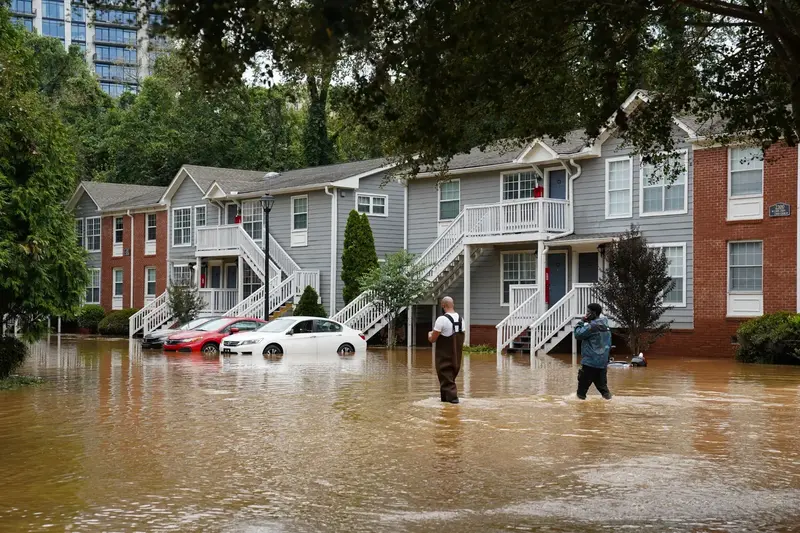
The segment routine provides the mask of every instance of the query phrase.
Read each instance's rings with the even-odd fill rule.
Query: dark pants
[[[449,402],[458,399],[457,387],[455,381],[460,369],[462,358],[462,349],[464,341],[464,333],[457,333],[450,337],[446,337],[440,336],[436,343],[435,360],[435,365],[440,385],[441,402]]]
[[[607,385],[607,368],[598,368],[582,365],[578,373],[578,383],[577,396],[581,399],[585,399],[589,388],[593,383],[604,399],[611,399],[611,394]]]

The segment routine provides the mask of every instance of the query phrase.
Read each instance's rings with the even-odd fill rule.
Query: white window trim
[[[198,237],[197,233],[199,228],[202,227],[208,227],[208,210],[206,205],[194,205],[192,211],[192,236],[194,245],[197,246],[198,241]],[[204,226],[199,226],[197,223],[197,213],[199,209],[204,209]]]
[[[290,216],[291,220],[290,225],[291,230],[290,247],[304,247],[308,246],[308,228],[310,221],[309,215],[310,209],[310,204],[308,195],[299,195],[290,197]],[[301,199],[306,198],[306,228],[299,229],[295,229],[295,200]],[[296,236],[299,241],[294,241]]]
[[[441,185],[445,183],[458,183],[459,187],[458,188],[459,215],[461,212],[463,207],[461,199],[461,185],[460,187],[461,180],[457,178],[445,181],[439,184],[438,188],[437,197],[437,219],[439,223],[445,222],[450,223],[458,217],[458,215],[451,219],[442,219],[441,214],[442,190]],[[501,182],[501,195],[502,193],[502,180]],[[449,201],[455,201],[453,200],[446,200]]]
[[[172,216],[170,232],[171,233],[170,238],[173,247],[192,247],[192,230],[194,226],[192,218],[194,215],[194,210],[190,205],[185,207],[178,207],[172,208]],[[189,242],[184,244],[176,244],[174,239],[174,235],[176,227],[175,220],[176,222],[176,213],[179,211],[186,211],[187,209],[189,212],[189,219],[190,223],[189,230]]]
[[[728,200],[733,200],[755,198],[762,198],[764,195],[764,180],[765,174],[764,161],[762,158],[761,178],[762,192],[759,194],[750,194],[733,196],[732,193],[731,183],[732,173],[732,150],[739,148],[758,148],[747,145],[734,145],[727,148],[728,169],[727,184],[727,194]]]
[[[261,218],[260,222],[261,232],[261,236],[257,239],[252,239],[257,243],[262,243],[266,225],[264,215],[263,208],[261,208],[259,200],[247,200],[240,203],[242,222],[241,220],[241,225],[244,230],[246,223],[251,224],[260,225],[253,222],[245,222],[245,205],[250,206],[251,205],[255,206],[254,212],[259,212]],[[206,215],[207,217],[207,210]]]
[[[157,229],[158,227],[157,214],[153,213],[145,213],[145,242],[157,242]],[[149,229],[152,227],[156,228],[156,239],[149,239],[148,234],[149,236]],[[155,218],[156,222],[155,226],[149,226],[149,218],[151,215]]]
[[[661,249],[669,247],[679,247],[683,249],[683,286],[682,303],[665,303],[665,305],[675,308],[686,308],[687,306],[688,283],[687,262],[687,248],[685,242],[672,242],[668,243],[648,243],[648,247]]]
[[[388,217],[388,206],[389,200],[388,195],[375,194],[365,193],[361,193],[357,192],[355,196],[355,209],[357,212],[366,214],[367,216],[384,217],[384,218]],[[384,198],[384,213],[373,213],[373,198]],[[359,198],[370,198],[370,208],[369,212],[361,212],[359,209]]]
[[[728,241],[726,248],[726,317],[731,318],[746,318],[759,316],[763,316],[764,312],[763,306],[764,288],[764,241],[756,239],[748,239],[744,240],[736,240]],[[731,268],[731,244],[737,244],[750,243],[755,242],[761,243],[762,263],[761,267],[762,269],[761,279],[762,287],[760,291],[731,290],[731,282],[730,278]],[[761,312],[756,314],[738,313],[731,313],[731,295],[752,296],[760,296],[760,300]]]
[[[144,294],[145,302],[149,298],[154,300],[157,296],[157,267],[151,266],[147,266],[149,267],[145,267],[144,280]],[[147,291],[148,281],[148,272],[151,270],[156,272],[156,278],[155,282],[156,286],[153,295],[149,295]]]
[[[93,217],[88,217],[84,218],[84,241],[85,249],[90,253],[102,253],[102,221],[100,216],[95,216]],[[98,249],[89,249],[88,232],[89,221],[95,219],[99,221],[99,228],[100,230],[98,235],[99,237],[100,245]]]
[[[113,217],[113,244],[120,244],[120,245],[124,243],[124,217],[120,216],[116,216],[118,217]],[[118,220],[122,222],[122,229],[121,229],[123,236],[117,241],[117,222]]]
[[[633,214],[633,166],[633,158],[630,156],[620,156],[622,157],[609,158],[605,160],[604,188],[605,192],[605,219],[623,219],[632,218]],[[629,206],[628,213],[623,215],[610,215],[609,210],[610,206],[609,201],[610,197],[609,184],[609,173],[611,163],[618,162],[621,161],[629,161]]]
[[[508,250],[500,252],[500,301],[500,307],[509,307],[511,302],[503,302],[504,296],[504,286],[505,282],[504,273],[504,256],[509,255],[513,255],[525,253],[533,254],[536,258],[536,262],[535,275],[537,276],[536,283],[538,286],[539,282],[538,278],[539,268],[538,262],[539,260],[537,250],[524,249],[526,250]]]
[[[76,217],[76,231],[77,229],[77,222],[80,222],[81,227],[80,234],[80,238],[81,248],[86,249],[86,243],[85,232],[86,230],[85,219],[81,217]]]
[[[173,263],[170,268],[168,274],[168,278],[167,283],[171,286],[173,281],[175,272],[175,268],[185,267],[189,270],[190,282],[194,284],[197,280],[195,278],[195,272],[200,268],[198,264],[197,268],[194,272],[188,263]]]
[[[639,164],[639,181],[640,185],[639,208],[639,217],[667,216],[683,214],[688,214],[688,190],[689,174],[688,153],[688,149],[679,149],[674,152],[683,154],[683,164],[685,169],[686,177],[684,184],[684,201],[682,210],[665,210],[657,212],[644,213],[644,197],[645,180],[643,170],[645,165],[640,157]],[[662,184],[663,195],[662,198],[662,207],[664,205],[667,186]],[[666,153],[662,152],[662,155]]]
[[[733,145],[727,147],[727,199],[726,220],[730,221],[749,220],[763,220],[763,215],[764,207],[763,203],[764,195],[765,169],[762,161],[761,178],[762,190],[761,194],[753,194],[732,196],[731,177],[732,179],[732,150],[738,148],[755,148],[749,145]],[[751,216],[746,215],[732,216],[733,207],[738,203],[741,208],[741,204],[752,204],[757,201],[759,202],[759,206],[757,215]]]
[[[500,173],[500,203],[507,204],[509,203],[522,202],[534,200],[534,195],[529,198],[507,199],[504,198],[505,177],[508,176],[517,175],[522,173],[529,172],[534,175],[534,190],[538,181],[543,179],[536,171],[532,170],[520,169],[521,170],[505,171]],[[533,189],[531,194],[534,194]]]
[[[84,305],[99,305],[102,300],[102,272],[100,268],[89,268],[90,277],[90,281],[88,286],[87,284],[87,289],[94,289],[96,286],[92,285],[94,272],[97,272],[98,276],[98,284],[96,287],[98,290],[98,297],[97,301],[84,301]]]

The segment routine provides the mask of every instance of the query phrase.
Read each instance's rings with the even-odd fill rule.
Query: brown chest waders
[[[450,315],[444,314],[453,325],[454,335],[447,337],[440,335],[436,342],[435,353],[435,364],[438,378],[440,383],[441,401],[448,402],[458,398],[457,387],[455,381],[460,370],[462,358],[462,353],[464,342],[463,319],[460,315],[457,323]]]

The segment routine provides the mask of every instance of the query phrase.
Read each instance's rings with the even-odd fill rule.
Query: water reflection
[[[800,452],[796,444],[800,415],[800,369],[741,365],[725,360],[652,360],[646,369],[611,369],[608,376],[615,399],[606,403],[593,390],[585,403],[575,399],[576,370],[569,357],[515,356],[496,360],[493,354],[466,356],[458,382],[462,404],[441,405],[430,350],[377,351],[343,358],[338,356],[265,358],[248,356],[215,357],[142,351],[137,341],[52,336],[34,347],[24,370],[48,378],[46,386],[0,393],[0,433],[6,468],[0,480],[0,531],[78,530],[285,531],[428,531],[446,528],[469,532],[509,530],[564,531],[652,530],[657,531],[792,531],[797,525],[800,490]]]

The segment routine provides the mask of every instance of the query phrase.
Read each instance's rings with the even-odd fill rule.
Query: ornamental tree
[[[669,262],[662,249],[649,246],[637,227],[633,226],[605,249],[607,265],[596,287],[596,296],[604,309],[604,313],[617,322],[620,328],[619,334],[625,339],[634,356],[646,350],[656,340],[670,330],[671,322],[662,321],[662,316],[671,307],[664,305],[664,295],[674,288],[675,282],[669,277]]]
[[[343,290],[343,298],[346,305],[361,293],[360,277],[378,266],[378,260],[375,245],[374,238],[368,218],[365,214],[359,214],[356,210],[352,210],[348,217],[344,235],[344,247],[342,257],[342,271],[341,278],[344,283]]]

